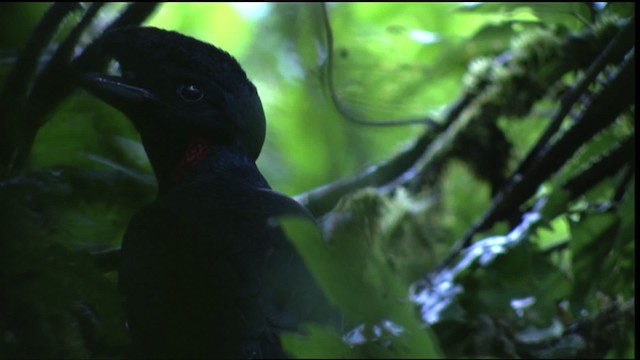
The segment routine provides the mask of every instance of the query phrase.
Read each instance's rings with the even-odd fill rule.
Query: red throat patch
[[[190,142],[182,158],[176,167],[173,174],[173,179],[176,183],[180,180],[202,160],[207,155],[211,148],[211,143],[202,137],[196,136]]]

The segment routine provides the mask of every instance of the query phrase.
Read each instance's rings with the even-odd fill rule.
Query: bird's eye
[[[192,83],[186,83],[178,87],[177,92],[181,98],[187,101],[193,102],[201,100],[204,97],[204,93],[201,87]]]

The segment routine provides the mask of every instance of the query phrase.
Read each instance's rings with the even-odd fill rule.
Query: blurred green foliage
[[[306,7],[293,4],[201,4],[165,4],[147,21],[148,25],[179,31],[216,45],[236,56],[258,88],[267,116],[268,126],[267,143],[258,164],[274,187],[288,194],[295,194],[339,178],[355,174],[365,166],[385,159],[423,129],[419,126],[380,129],[355,126],[340,117],[325,96],[319,66],[326,51],[318,25],[321,20],[319,5]],[[481,55],[495,55],[505,48],[512,36],[526,28],[511,22],[513,18],[531,17],[530,13],[481,15],[456,11],[458,4],[379,4],[356,5],[329,5],[330,20],[335,34],[337,91],[344,102],[368,119],[407,118],[439,113],[460,93],[462,77],[470,60]],[[72,115],[62,109],[38,136],[31,163],[35,167],[67,163],[98,166],[95,159],[86,153],[112,158],[114,152],[141,155],[142,149],[135,151],[115,143],[108,133],[135,139],[135,132],[121,115],[83,93],[81,97],[70,98],[65,107]],[[70,154],[47,155],[51,142]],[[416,32],[430,33],[433,38],[425,41],[416,36]],[[501,27],[486,35],[486,27]],[[480,45],[490,39],[492,44]],[[105,124],[104,118],[113,118]]]
[[[524,210],[544,198],[543,219],[530,238],[484,267],[474,266],[462,273],[459,280],[465,289],[445,311],[442,320],[426,329],[406,297],[409,285],[438,265],[491,203],[495,185],[482,170],[499,163],[499,172],[511,173],[540,137],[564,94],[581,79],[585,65],[566,72],[555,66],[561,41],[591,28],[607,41],[634,12],[633,4],[567,3],[334,3],[326,5],[333,37],[333,76],[337,98],[353,115],[382,123],[390,119],[443,118],[461,93],[481,93],[465,111],[469,131],[419,191],[379,192],[367,189],[346,196],[322,221],[332,246],[323,246],[315,230],[293,222],[285,226],[330,297],[344,309],[350,326],[365,325],[365,333],[374,337],[373,327],[388,319],[406,330],[400,337],[389,333],[358,346],[348,346],[337,332],[310,324],[306,335],[288,334],[283,341],[291,353],[300,357],[334,357],[585,356],[634,357],[634,325],[624,311],[635,295],[635,179],[633,170],[618,172],[574,200],[562,186],[634,134],[634,107],[588,142],[519,209]],[[127,338],[113,271],[104,271],[100,252],[118,245],[129,218],[155,195],[153,175],[135,130],[122,115],[79,89],[62,103],[38,132],[25,168],[18,172],[0,171],[0,358],[120,356],[126,352]],[[275,189],[293,195],[352,175],[393,156],[426,130],[426,126],[382,127],[357,125],[344,119],[332,102],[326,84],[328,47],[320,4],[250,3],[163,3],[145,24],[175,30],[212,43],[236,56],[258,88],[268,120],[267,140],[258,165]],[[4,83],[30,33],[50,4],[38,3],[0,4],[0,83]],[[607,342],[605,349],[563,344],[556,334],[556,322],[568,332],[575,323],[596,323],[584,340]],[[40,69],[79,18],[72,12],[39,61]],[[109,3],[94,21],[99,25],[110,21],[125,5]],[[555,137],[561,137],[588,103],[578,103]],[[506,234],[514,224],[503,220],[479,236]],[[518,313],[510,301],[534,296],[535,303]],[[602,75],[584,94],[598,93],[607,79]],[[523,349],[532,333],[543,334],[536,347]],[[96,29],[83,33],[81,45],[92,42]],[[491,131],[503,133],[505,144],[490,137]],[[614,331],[618,336],[614,340],[601,334]],[[566,63],[581,61],[564,54]]]

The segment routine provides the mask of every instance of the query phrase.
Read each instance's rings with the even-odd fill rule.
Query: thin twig
[[[38,79],[34,91],[27,101],[27,106],[21,126],[23,130],[18,137],[18,150],[12,165],[15,170],[21,170],[25,165],[31,150],[32,145],[38,130],[47,121],[49,116],[55,109],[76,87],[75,75],[80,71],[98,71],[106,65],[107,60],[98,55],[96,49],[97,40],[86,47],[81,55],[71,62],[68,56],[86,27],[97,13],[102,5],[95,5],[90,7],[85,15],[68,36]],[[132,3],[107,29],[139,24],[147,18],[157,7],[157,3]]]
[[[413,125],[417,124],[426,125],[437,126],[437,123],[431,118],[427,117],[416,119],[396,119],[376,120],[374,121],[361,118],[350,112],[344,104],[340,100],[335,89],[333,72],[334,60],[334,45],[333,34],[327,11],[327,4],[323,2],[322,11],[323,21],[327,45],[327,60],[324,67],[325,81],[328,87],[331,99],[339,113],[343,115],[348,120],[356,124],[372,126],[390,126]]]
[[[5,172],[11,165],[19,138],[18,129],[18,121],[21,116],[28,94],[30,81],[35,75],[38,63],[43,52],[65,17],[71,12],[80,8],[78,3],[54,3],[46,12],[32,33],[17,61],[7,76],[0,98],[0,171]]]
[[[24,114],[19,125],[19,143],[12,168],[20,171],[24,166],[36,135],[40,127],[44,125],[55,108],[71,91],[75,85],[69,64],[75,48],[82,34],[91,23],[104,3],[93,3],[85,13],[82,18],[58,47],[53,55],[35,81],[33,88],[26,102]]]

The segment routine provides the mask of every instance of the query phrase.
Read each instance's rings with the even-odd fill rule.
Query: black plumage
[[[282,215],[296,215],[312,219],[306,209],[287,196],[272,191],[255,164],[265,137],[265,117],[256,89],[236,60],[225,52],[211,45],[177,33],[153,28],[132,27],[110,31],[100,41],[100,50],[120,63],[122,75],[118,77],[101,74],[89,74],[84,77],[84,86],[96,96],[123,112],[132,121],[139,133],[159,184],[158,198],[132,218],[123,242],[119,286],[124,296],[134,355],[151,358],[162,357],[221,357],[244,358],[285,356],[277,335],[284,330],[296,331],[303,322],[331,322],[338,315],[327,301],[300,257],[273,219]]]

